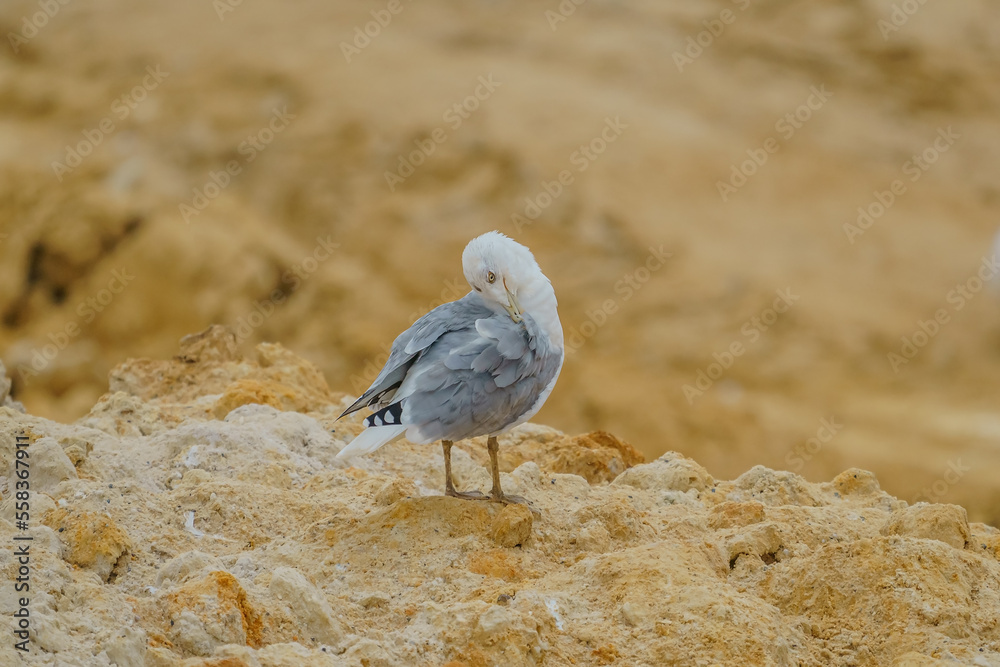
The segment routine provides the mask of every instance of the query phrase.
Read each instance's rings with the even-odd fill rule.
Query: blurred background
[[[181,337],[217,322],[233,326],[246,346],[274,340],[318,364],[334,390],[358,395],[377,372],[394,337],[425,310],[466,293],[459,255],[469,238],[495,228],[529,246],[556,288],[570,350],[559,384],[536,420],[573,433],[603,428],[628,440],[650,458],[671,449],[693,457],[724,479],[760,464],[824,481],[850,466],[873,470],[886,490],[905,499],[963,503],[974,518],[1000,524],[1000,316],[993,243],[1000,215],[1000,5],[989,2],[723,0],[711,2],[377,0],[351,3],[246,1],[6,0],[0,8],[0,348],[17,397],[35,414],[69,422],[85,414],[106,388],[109,368],[129,357],[170,357]]]

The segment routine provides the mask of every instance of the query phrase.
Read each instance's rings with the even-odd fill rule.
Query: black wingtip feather
[[[394,392],[401,385],[401,381],[388,386],[377,394],[373,394],[371,390],[367,391],[360,397],[337,418],[338,420],[343,417],[359,410],[366,406],[369,407],[376,405],[387,393]]]
[[[364,407],[368,404],[368,398],[365,396],[363,396],[358,399],[340,415],[337,419],[338,420],[342,418],[347,415],[357,411]]]
[[[366,427],[390,425],[397,425],[401,424],[402,407],[401,402],[398,402],[385,407],[366,418],[364,422]]]

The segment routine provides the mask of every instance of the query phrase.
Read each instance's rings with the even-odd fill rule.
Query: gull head
[[[471,240],[463,252],[463,268],[465,276],[470,285],[489,306],[496,306],[506,312],[514,322],[521,322],[524,308],[531,308],[540,297],[551,296],[554,302],[554,295],[551,284],[541,271],[529,249],[494,230]]]

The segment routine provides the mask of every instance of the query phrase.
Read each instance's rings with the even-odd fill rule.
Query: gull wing
[[[563,360],[563,350],[553,345],[530,315],[525,313],[522,323],[514,323],[508,316],[492,312],[487,316],[476,319],[470,326],[451,329],[439,337],[414,360],[398,393],[402,407],[402,424],[409,426],[408,437],[413,442],[429,442],[439,439],[456,440],[500,432],[537,408],[558,376]]]
[[[477,318],[487,317],[493,313],[475,292],[471,292],[457,301],[444,304],[432,310],[420,318],[408,329],[399,335],[393,343],[388,360],[368,390],[340,415],[338,419],[368,406],[375,408],[383,407],[389,404],[418,356],[445,334],[453,330],[473,326]]]

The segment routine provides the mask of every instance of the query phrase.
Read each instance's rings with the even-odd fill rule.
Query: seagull
[[[548,278],[543,274],[529,249],[495,230],[471,240],[462,254],[463,272],[472,290],[464,297],[431,310],[395,339],[386,364],[368,390],[337,419],[369,406],[376,411],[364,420],[365,430],[339,452],[338,459],[367,454],[402,436],[419,445],[441,440],[444,454],[446,496],[467,499],[486,499],[507,504],[525,500],[503,494],[500,481],[497,436],[529,420],[541,408],[554,387],[564,361],[563,332],[558,315],[556,295]],[[486,435],[492,470],[491,495],[456,491],[452,478],[451,449],[455,441]]]

